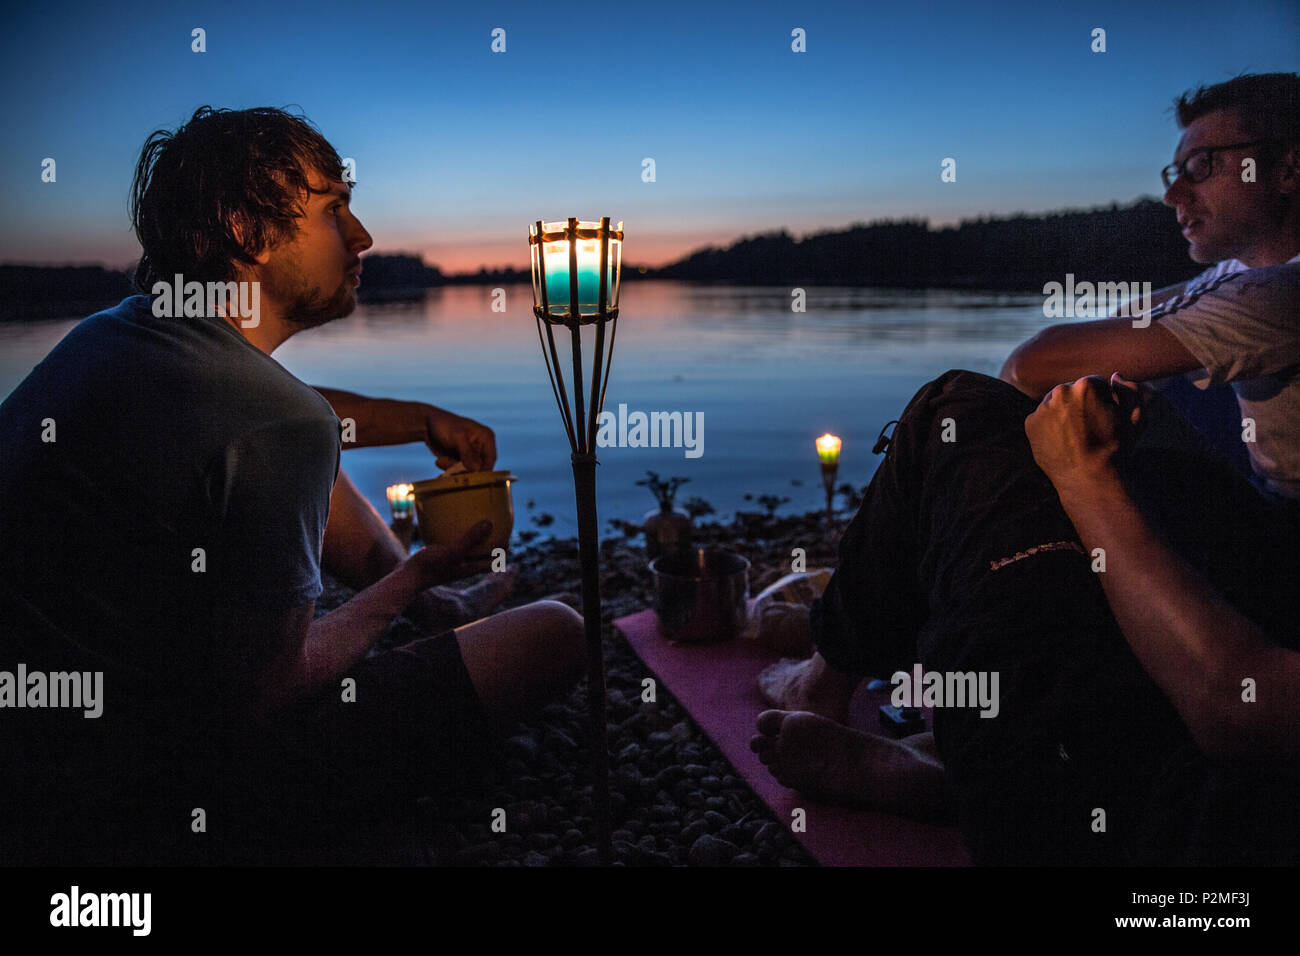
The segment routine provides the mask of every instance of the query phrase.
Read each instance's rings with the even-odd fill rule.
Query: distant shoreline
[[[725,248],[704,248],[662,268],[625,263],[623,280],[660,279],[741,286],[815,287],[822,286],[893,289],[939,289],[998,292],[1036,292],[1072,273],[1079,281],[1149,281],[1156,289],[1195,276],[1202,268],[1191,261],[1171,208],[1146,197],[1131,204],[1027,216],[964,220],[956,226],[934,229],[924,220],[867,223],[795,238],[785,230],[740,239]],[[0,264],[0,321],[63,317],[100,311],[135,293],[129,270],[112,270],[100,265],[59,266]],[[531,284],[529,270],[496,268],[448,275],[413,254],[367,254],[359,300],[362,304],[419,300],[431,288],[458,285]]]
[[[54,296],[43,298],[16,296],[4,281],[3,272],[8,266],[0,266],[0,323],[16,323],[81,318],[112,308],[129,296],[141,294],[128,284],[119,291],[103,295],[72,298]],[[405,302],[420,302],[431,290],[453,286],[477,285],[488,286],[526,284],[532,280],[526,273],[517,278],[462,279],[424,287],[403,286],[363,289],[358,298],[360,305],[381,305]],[[1039,288],[1009,289],[991,284],[983,285],[976,283],[914,288],[879,285],[867,286],[843,286],[831,283],[828,287],[869,288],[884,291],[922,292],[926,290],[997,294],[1039,294]],[[701,286],[716,285],[734,287],[742,284],[725,280],[679,279],[648,275],[636,275],[636,281],[684,282]],[[118,283],[106,282],[105,286],[116,287]],[[810,288],[818,288],[815,283],[805,283]]]

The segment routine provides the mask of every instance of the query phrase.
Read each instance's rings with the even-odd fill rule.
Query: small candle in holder
[[[826,510],[828,523],[833,519],[833,505],[834,489],[842,440],[838,437],[827,433],[816,439],[815,443],[820,462],[826,496]]]
[[[818,454],[822,463],[828,465],[837,465],[842,444],[842,440],[836,436],[827,433],[817,439],[815,443]]]
[[[414,499],[413,485],[406,483],[402,483],[387,487],[386,492],[392,515],[390,528],[404,547],[409,550],[414,540]]]
[[[413,515],[414,501],[413,486],[408,483],[402,483],[387,487],[387,496],[394,520],[401,518],[411,518]]]

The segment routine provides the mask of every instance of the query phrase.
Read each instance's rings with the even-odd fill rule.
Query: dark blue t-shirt
[[[0,665],[23,659],[33,669],[38,657],[106,671],[105,709],[126,692],[165,699],[181,688],[201,696],[219,659],[243,669],[266,657],[268,648],[238,646],[240,637],[211,638],[211,622],[237,608],[282,609],[307,604],[322,593],[319,564],[330,495],[340,460],[340,423],[327,402],[221,318],[155,317],[150,296],[139,295],[81,321],[0,405],[0,581],[11,593],[0,599],[48,625],[17,648],[0,634]]]

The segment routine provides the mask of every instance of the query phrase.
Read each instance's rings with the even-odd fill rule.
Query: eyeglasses
[[[1185,178],[1188,183],[1194,184],[1202,182],[1214,175],[1214,153],[1273,142],[1269,140],[1258,140],[1249,142],[1220,146],[1203,147],[1193,150],[1179,163],[1172,163],[1161,169],[1161,177],[1166,189],[1172,186],[1175,180]]]

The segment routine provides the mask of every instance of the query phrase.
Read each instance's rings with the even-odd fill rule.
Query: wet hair
[[[1217,110],[1231,110],[1237,117],[1246,135],[1253,140],[1274,140],[1274,149],[1268,152],[1273,156],[1279,156],[1286,148],[1300,146],[1300,76],[1295,73],[1271,73],[1267,74],[1243,74],[1224,82],[1187,91],[1174,100],[1173,107],[1179,129],[1184,129],[1200,117]]]
[[[309,171],[316,171],[327,183],[346,179],[340,155],[306,117],[269,107],[233,111],[202,106],[177,130],[156,129],[145,142],[136,166],[130,197],[130,220],[143,251],[134,274],[134,286],[147,294],[157,280],[169,281],[178,272],[188,281],[233,281],[236,263],[254,264],[256,254],[290,240],[296,232],[295,218],[303,213],[303,196],[323,192],[309,187]]]

